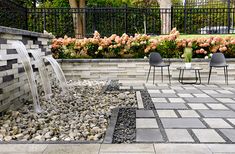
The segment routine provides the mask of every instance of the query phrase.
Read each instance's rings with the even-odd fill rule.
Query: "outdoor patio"
[[[235,1],[223,0],[194,0],[163,0],[152,1],[140,0],[102,0],[98,1],[90,0],[0,0],[0,154],[192,154],[235,154],[235,14]]]
[[[210,85],[205,84],[201,85],[183,85],[175,83],[171,85],[167,84],[158,84],[154,85],[150,84],[137,85],[139,84],[132,85],[132,88],[143,89],[147,90],[152,100],[149,104],[141,103],[147,101],[145,97],[144,101],[138,100],[138,108],[136,112],[136,142],[139,143],[147,142],[174,143],[225,143],[230,144],[235,142],[235,111],[235,85],[228,85],[230,86],[216,84]]]
[[[6,144],[0,145],[1,152],[6,153],[41,153],[45,154],[50,153],[77,153],[78,151],[82,151],[81,153],[145,153],[153,154],[156,153],[181,153],[201,153],[205,154],[216,153],[235,153],[235,89],[235,85],[214,84],[210,85],[205,84],[199,85],[183,85],[176,82],[170,85],[167,83],[161,83],[153,85],[152,83],[144,83],[144,81],[120,81],[119,84],[120,85],[119,89],[124,89],[128,90],[135,89],[138,105],[134,119],[136,122],[135,136],[132,144],[107,144],[107,140],[110,136],[109,132],[107,132],[104,141],[99,143],[93,143],[85,144],[88,142],[71,142],[55,144],[27,144]],[[151,97],[143,97],[143,91],[147,91]],[[112,125],[112,121],[111,120],[108,130]],[[115,135],[115,126],[113,129]],[[117,122],[119,117],[118,116],[116,122]],[[151,98],[151,101],[147,100]],[[132,119],[128,119],[130,122]]]

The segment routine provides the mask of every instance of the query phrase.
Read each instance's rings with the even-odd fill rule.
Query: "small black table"
[[[200,70],[202,70],[202,68],[198,67],[193,67],[189,68],[183,67],[178,67],[177,70],[181,71],[179,72],[179,76],[178,81],[182,84],[201,84]],[[189,70],[189,71],[193,70],[195,73],[195,82],[184,82],[184,72],[185,70]]]

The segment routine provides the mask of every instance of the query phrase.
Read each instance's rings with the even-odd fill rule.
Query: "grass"
[[[194,38],[207,37],[216,36],[225,37],[232,36],[230,37],[235,37],[235,34],[198,34],[196,35],[180,35],[179,39],[180,38],[181,39]]]
[[[179,39],[195,38],[207,37],[216,36],[225,37],[232,36],[230,37],[235,37],[235,34],[201,34],[187,35],[181,34],[183,35],[180,35]],[[152,36],[152,38],[157,38],[160,36]]]

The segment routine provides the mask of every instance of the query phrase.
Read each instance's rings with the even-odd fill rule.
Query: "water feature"
[[[46,56],[45,58],[51,65],[55,73],[58,80],[59,80],[60,84],[61,87],[63,92],[67,92],[66,91],[68,87],[66,79],[62,70],[60,66],[56,60],[51,56]]]
[[[45,98],[48,100],[49,100],[51,95],[52,95],[50,80],[48,76],[48,74],[44,63],[43,58],[41,55],[41,52],[37,50],[30,50],[30,51],[32,54],[35,60],[39,70],[39,74],[41,78],[42,84],[45,94]]]
[[[12,47],[16,49],[16,50],[19,55],[20,59],[21,60],[27,76],[33,100],[34,107],[34,111],[37,113],[43,112],[42,111],[42,110],[39,103],[39,100],[37,88],[35,80],[35,78],[29,56],[25,46],[22,42],[18,41],[14,41],[13,43],[12,41]]]

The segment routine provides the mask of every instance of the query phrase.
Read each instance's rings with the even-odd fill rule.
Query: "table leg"
[[[196,80],[195,84],[197,84],[198,80],[197,74],[197,70],[195,70],[195,76]]]
[[[183,82],[184,78],[183,79],[184,75],[184,69],[182,70],[181,79],[181,83],[184,84],[184,80]]]
[[[200,85],[201,83],[201,81],[200,70],[198,70],[199,82]]]
[[[182,83],[181,82],[181,71],[183,70],[180,69],[178,80],[178,82]]]

